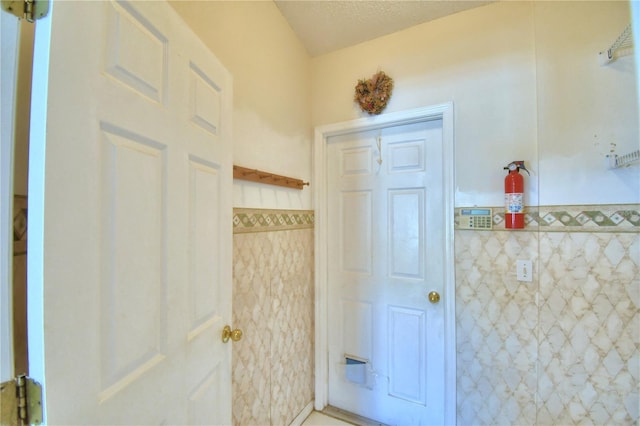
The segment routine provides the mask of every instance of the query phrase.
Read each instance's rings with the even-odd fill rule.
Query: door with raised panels
[[[445,230],[444,221],[442,119],[332,137],[328,141],[328,235],[329,375],[328,400],[330,405],[385,423],[403,425],[444,424],[445,369],[444,364],[444,306],[438,299],[444,288]]]
[[[46,419],[51,424],[230,424],[230,345],[221,342],[222,327],[231,319],[231,148],[230,144],[231,76],[166,2],[81,1],[53,2],[49,15],[36,24],[29,214],[30,367],[33,377],[44,382]]]

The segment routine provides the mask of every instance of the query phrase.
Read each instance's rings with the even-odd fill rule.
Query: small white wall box
[[[532,260],[517,260],[516,265],[516,276],[518,281],[532,282],[533,268]]]
[[[491,230],[493,222],[492,219],[492,208],[463,208],[459,210],[459,222],[458,229],[465,229]]]

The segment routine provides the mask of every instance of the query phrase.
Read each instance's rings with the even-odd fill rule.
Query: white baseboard
[[[290,426],[301,426],[305,419],[310,415],[313,410],[313,401],[310,401],[291,423]]]

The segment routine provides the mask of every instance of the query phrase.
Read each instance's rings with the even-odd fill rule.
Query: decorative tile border
[[[640,204],[628,204],[626,205],[598,205],[576,206],[551,206],[527,207],[525,215],[525,227],[524,231],[539,230],[547,232],[551,231],[566,232],[623,232],[640,233]],[[504,230],[504,207],[493,207],[493,230]],[[456,229],[458,229],[459,217],[459,209],[456,209],[455,218]]]
[[[314,227],[314,210],[282,210],[262,209],[240,208],[233,208],[233,234],[239,233],[260,232],[301,229],[308,229]]]

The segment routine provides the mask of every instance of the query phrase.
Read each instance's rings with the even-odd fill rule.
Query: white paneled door
[[[445,398],[444,303],[428,299],[431,291],[443,296],[445,273],[445,227],[442,119],[329,137],[327,144],[328,220],[328,331],[329,369],[328,404],[388,424],[407,425],[444,424]]]
[[[222,327],[231,319],[231,171],[230,120],[232,95],[230,75],[166,2],[78,1],[53,3],[49,15],[36,24],[29,204],[29,339],[31,371],[36,380],[44,382],[46,421],[51,424],[231,424],[230,346],[221,342]]]

